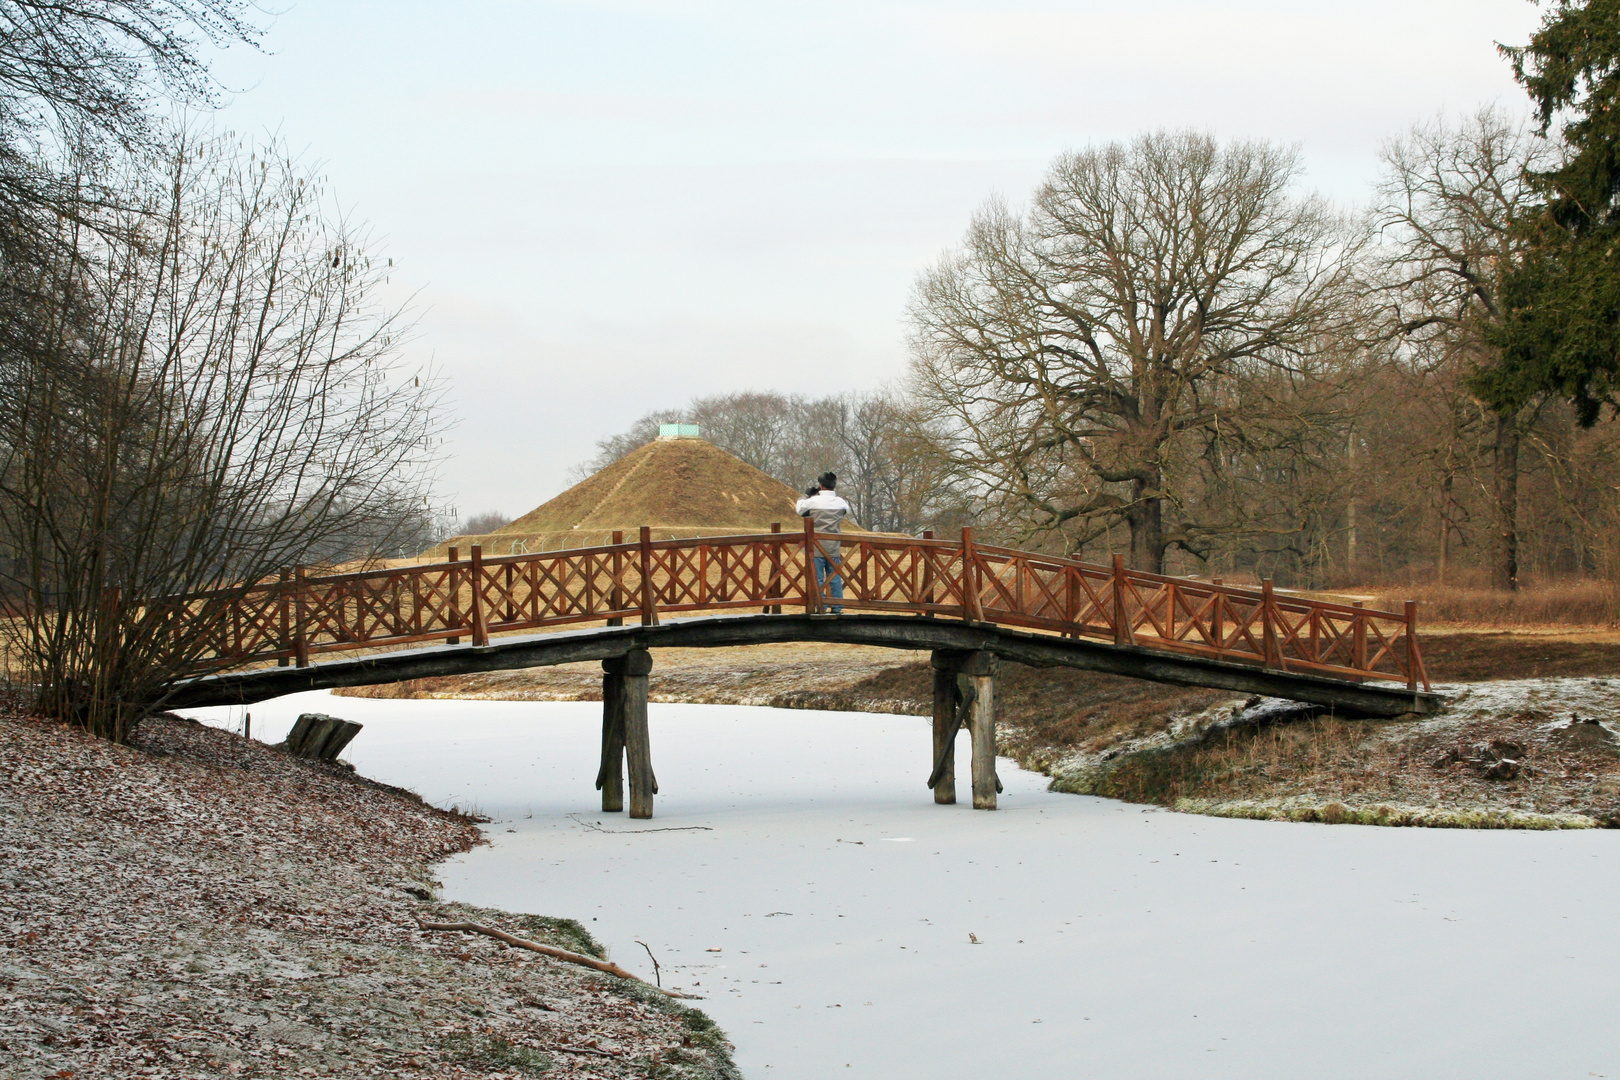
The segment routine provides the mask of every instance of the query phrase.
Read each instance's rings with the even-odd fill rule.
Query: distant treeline
[[[985,537],[1093,558],[1123,550],[1137,567],[1176,573],[1256,574],[1303,587],[1419,580],[1516,588],[1521,579],[1620,573],[1620,429],[1604,382],[1584,384],[1602,407],[1512,366],[1515,326],[1505,293],[1533,247],[1523,223],[1545,204],[1540,178],[1571,152],[1495,108],[1459,121],[1428,123],[1385,145],[1382,174],[1366,209],[1349,214],[1298,188],[1298,155],[1262,142],[1222,142],[1198,133],[1160,133],[1062,155],[1025,209],[992,200],[975,216],[961,245],[919,278],[910,307],[911,371],[891,392],[812,398],[771,393],[720,394],[650,413],[600,445],[592,470],[655,437],[660,422],[697,422],[708,439],[796,487],[832,467],[863,524],[887,530],[953,529],[971,521]]]

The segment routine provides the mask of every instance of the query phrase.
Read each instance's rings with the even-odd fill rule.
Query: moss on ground
[[[1172,806],[1177,811],[1223,817],[1332,824],[1475,829],[1518,829],[1543,830],[1603,828],[1605,823],[1589,815],[1572,813],[1550,814],[1488,809],[1456,810],[1442,808],[1392,805],[1380,803],[1357,806],[1336,801],[1322,802],[1305,798],[1262,800],[1217,801],[1207,799],[1181,798]]]

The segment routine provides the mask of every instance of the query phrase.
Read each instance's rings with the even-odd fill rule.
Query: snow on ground
[[[661,792],[652,822],[601,814],[594,789],[601,706],[587,703],[381,701],[307,694],[253,706],[255,737],[279,739],[298,711],[328,711],[367,725],[346,755],[364,774],[492,815],[492,843],[440,867],[448,898],[513,910],[580,918],[627,967],[651,974],[643,941],[663,966],[664,981],[708,996],[702,1007],[730,1033],[749,1078],[931,1078],[953,1073],[1017,1078],[1365,1078],[1620,1077],[1620,1033],[1609,1014],[1620,995],[1620,835],[1610,831],[1544,833],[1380,828],[1213,819],[1046,791],[1044,778],[1001,761],[1002,810],[936,807],[922,782],[929,769],[928,721],[912,717],[687,705],[652,705],[652,741]],[[960,791],[967,792],[965,741],[958,751]],[[211,709],[217,723],[241,715]]]
[[[1620,679],[1604,677],[1576,677],[1508,680],[1437,685],[1433,688],[1447,699],[1448,706],[1438,717],[1450,721],[1465,721],[1491,715],[1510,716],[1523,711],[1538,711],[1556,714],[1567,721],[1570,712],[1612,723],[1620,718]]]

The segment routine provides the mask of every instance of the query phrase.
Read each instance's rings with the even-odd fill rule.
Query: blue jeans
[[[830,598],[839,600],[843,599],[843,584],[840,572],[840,556],[831,558],[818,554],[814,558],[818,589],[824,598]],[[840,605],[828,608],[834,614],[841,614],[844,608]]]

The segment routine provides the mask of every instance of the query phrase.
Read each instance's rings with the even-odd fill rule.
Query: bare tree
[[[513,520],[511,516],[496,510],[487,510],[466,518],[457,529],[458,534],[473,535],[481,535],[494,532]]]
[[[0,336],[0,572],[13,617],[1,625],[44,710],[121,741],[175,679],[219,667],[208,633],[176,634],[164,596],[255,582],[293,565],[388,550],[393,533],[423,521],[437,432],[432,379],[399,369],[397,349],[408,326],[375,295],[389,270],[369,253],[364,234],[329,214],[320,184],[273,150],[245,150],[222,141],[182,139],[172,146],[163,175],[149,177],[132,164],[120,180],[130,194],[117,209],[90,204],[63,218],[53,260],[12,293],[34,299],[0,309],[8,330]]]
[[[1500,588],[1516,589],[1520,573],[1519,473],[1521,440],[1536,411],[1533,402],[1503,412],[1490,409],[1466,394],[1466,379],[1501,362],[1499,350],[1490,343],[1492,329],[1503,322],[1500,282],[1522,242],[1513,225],[1535,198],[1527,174],[1552,166],[1555,152],[1551,145],[1499,109],[1488,106],[1456,125],[1440,120],[1415,127],[1383,148],[1384,168],[1373,213],[1382,240],[1378,253],[1391,332],[1417,345],[1417,360],[1449,371],[1452,396],[1467,396],[1469,406],[1451,410],[1462,423],[1481,424],[1490,459],[1492,496],[1497,517],[1494,579]]]
[[[215,90],[199,53],[200,45],[256,44],[260,31],[245,17],[252,7],[244,0],[82,0],[69,4],[44,0],[0,0],[0,242],[10,260],[25,258],[44,237],[27,221],[32,211],[44,208],[55,214],[75,211],[86,199],[85,175],[63,176],[63,154],[107,162],[118,153],[143,149],[163,139],[153,108],[162,98],[192,105],[211,105]],[[105,190],[100,198],[116,201],[117,190]]]
[[[950,431],[948,448],[958,474],[981,486],[989,499],[1021,507],[1029,533],[1073,529],[1072,548],[1122,523],[1129,531],[1132,562],[1159,572],[1172,545],[1202,555],[1218,530],[1185,484],[1180,463],[1245,434],[1244,416],[1230,407],[1235,383],[1253,372],[1290,367],[1320,348],[1343,318],[1358,241],[1342,220],[1318,200],[1291,193],[1299,166],[1295,153],[1258,143],[1225,144],[1195,133],[1162,133],[1063,155],[1055,161],[1027,216],[1021,218],[993,200],[974,218],[962,247],[920,278],[911,308],[914,394]]]

